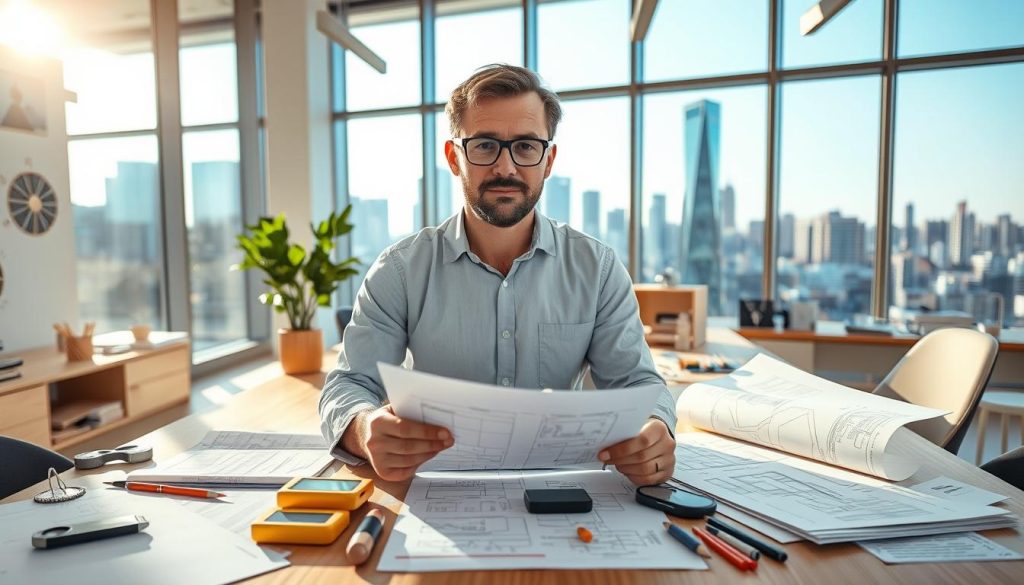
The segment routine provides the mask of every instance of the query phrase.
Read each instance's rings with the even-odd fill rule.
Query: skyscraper
[[[949,223],[944,220],[930,220],[926,222],[926,243],[928,256],[931,262],[940,269],[944,269],[947,265],[948,257],[948,241]]]
[[[722,215],[722,227],[725,229],[735,229],[735,190],[731,184],[728,184],[720,190],[720,194]]]
[[[551,218],[564,223],[569,223],[570,219],[570,178],[552,175],[546,182],[544,190],[544,197],[546,200],[546,215]]]
[[[106,179],[106,213],[111,257],[123,261],[137,261],[148,263],[156,261],[158,257],[158,238],[160,231],[157,223],[160,216],[157,211],[159,189],[157,165],[153,163],[119,161],[116,176]]]
[[[649,212],[645,258],[649,273],[647,277],[652,279],[666,268],[669,247],[667,225],[666,195],[662,194],[654,194]]]
[[[609,211],[607,215],[607,234],[604,242],[611,247],[616,253],[620,261],[625,262],[628,258],[628,231],[625,210],[620,208]]]
[[[600,193],[597,191],[589,190],[583,192],[583,231],[588,234],[596,238],[601,239],[600,224]]]
[[[904,243],[903,249],[913,252],[915,251],[916,241],[916,233],[914,223],[914,207],[913,203],[907,203],[905,210]]]
[[[720,123],[720,105],[705,99],[685,106],[684,127],[685,146],[684,157],[685,179],[685,193],[679,258],[683,283],[706,284],[708,288],[708,310],[713,316],[722,313],[721,253],[721,231],[718,177]]]
[[[788,213],[781,217],[778,238],[778,256],[785,258],[794,258],[794,252],[796,233],[796,220],[794,214]]]
[[[949,258],[952,265],[965,268],[970,262],[970,258],[973,253],[974,235],[974,214],[967,211],[966,201],[960,201],[957,205],[957,209],[950,223],[949,239]]]
[[[864,224],[855,217],[844,217],[837,211],[833,211],[815,218],[811,223],[810,258],[811,263],[859,264],[863,261],[865,228]]]
[[[1016,238],[1017,234],[1017,226],[1013,223],[1010,214],[1002,214],[997,217],[997,252],[1002,255],[1008,257],[1012,256],[1016,253],[1017,242]]]

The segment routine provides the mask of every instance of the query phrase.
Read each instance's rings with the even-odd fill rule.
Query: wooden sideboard
[[[53,348],[42,348],[11,353],[2,357],[19,357],[25,362],[19,367],[21,378],[0,383],[0,435],[13,437],[57,450],[76,444],[143,417],[190,400],[191,366],[190,343],[186,340],[151,349],[134,351],[112,356],[95,355],[91,361],[68,362],[64,354]],[[120,402],[124,409],[124,417],[64,439],[55,439],[51,430],[51,414],[54,408],[73,406],[87,401]]]

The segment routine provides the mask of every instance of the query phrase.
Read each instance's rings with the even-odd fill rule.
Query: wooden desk
[[[822,321],[817,323],[815,331],[779,331],[769,328],[737,328],[739,335],[775,353],[788,362],[802,369],[864,389],[873,389],[921,337],[914,335],[890,335],[848,334],[842,322]],[[1000,349],[989,386],[1024,389],[1024,328],[1003,330],[999,338]]]
[[[758,582],[784,584],[845,583],[863,585],[867,583],[990,584],[1024,582],[1024,562],[966,563],[887,566],[852,543],[819,547],[805,542],[786,545],[789,560],[785,565],[765,560],[754,573],[742,573],[717,556],[709,560],[710,571],[577,571],[549,570],[404,574],[377,573],[375,568],[387,536],[381,536],[371,558],[362,567],[351,567],[343,550],[354,527],[350,528],[330,546],[291,546],[290,567],[252,579],[251,583],[422,584],[538,583],[555,585],[710,583]],[[315,433],[319,428],[317,403],[323,374],[300,377],[286,376],[232,397],[221,409],[189,416],[140,438],[138,442],[153,445],[155,458],[164,460],[192,446],[210,429],[229,428]],[[958,479],[982,488],[1013,495],[1007,506],[1019,516],[1024,516],[1024,494],[920,438],[912,446],[924,465],[921,470],[905,483],[913,484],[941,475]],[[374,479],[377,487],[371,505],[384,509],[387,517],[385,532],[391,530],[409,484],[381,481],[366,466],[341,472]],[[1015,530],[986,531],[984,535],[1010,548],[1024,552],[1024,538]],[[79,471],[73,469],[62,475],[73,484],[89,480],[81,478],[101,470]],[[24,500],[44,489],[42,482],[4,501]],[[325,371],[335,364],[334,353],[325,356]],[[363,510],[353,517],[352,527],[360,522]],[[693,521],[681,521],[688,526],[697,524]]]

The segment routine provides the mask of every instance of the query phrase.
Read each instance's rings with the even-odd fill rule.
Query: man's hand
[[[378,475],[384,480],[401,481],[411,478],[419,466],[454,444],[452,434],[443,427],[403,419],[397,416],[389,404],[378,409],[361,412],[350,423],[342,438],[342,446],[349,452],[368,460]]]
[[[614,465],[618,471],[625,475],[637,486],[663,483],[673,474],[675,462],[675,442],[665,423],[658,419],[651,419],[643,427],[636,437],[623,441],[605,449],[598,454],[598,458],[605,464]]]

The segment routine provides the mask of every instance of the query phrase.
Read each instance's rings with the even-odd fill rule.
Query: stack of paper
[[[741,511],[819,544],[990,529],[1017,525],[1015,516],[997,507],[946,500],[832,466],[840,466],[888,479],[903,480],[919,468],[906,448],[910,433],[903,425],[945,413],[852,390],[806,373],[762,354],[728,377],[688,387],[678,399],[677,412],[684,423],[744,441],[703,433],[678,434],[674,480],[710,495]],[[802,456],[791,457],[780,450]]]
[[[295,476],[316,476],[332,462],[322,436],[279,433],[256,433],[237,431],[210,431],[199,444],[165,462],[159,462],[155,466],[130,472],[127,479],[131,481],[188,484],[215,485],[233,487],[279,487]]]

